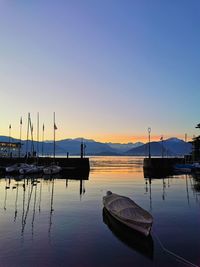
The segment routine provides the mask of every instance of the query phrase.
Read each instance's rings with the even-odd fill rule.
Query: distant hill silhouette
[[[134,143],[123,144],[115,143],[107,143],[97,142],[93,140],[84,139],[80,138],[74,139],[67,139],[56,141],[56,154],[66,156],[67,152],[71,155],[80,155],[80,147],[82,140],[86,146],[86,155],[104,155],[108,156],[121,155],[146,156],[148,155],[148,143],[144,144],[139,142],[134,144]],[[191,152],[192,146],[190,143],[187,143],[182,140],[175,138],[171,138],[163,141],[163,148],[164,155],[173,156],[179,156],[184,154],[188,154]],[[151,156],[158,156],[162,155],[162,141],[158,142],[151,142]],[[53,155],[53,141],[45,141],[43,147],[45,155]],[[22,149],[21,153],[25,155],[27,144],[28,144],[28,152],[31,148],[31,142],[29,139],[28,143],[24,140],[22,142]],[[6,136],[0,136],[0,141],[4,142],[8,142],[9,138]],[[39,142],[38,144],[39,150],[40,155],[42,151],[42,142]],[[37,150],[37,143],[35,140],[33,143],[35,151]],[[11,138],[11,141],[15,142],[19,142],[19,139]]]
[[[80,155],[80,148],[82,140],[83,140],[85,145],[86,145],[86,154],[89,155],[119,155],[121,152],[109,146],[108,144],[80,138],[75,138],[77,139],[67,139],[56,141],[56,151],[55,151],[57,155],[67,155],[68,152],[70,156],[71,155]],[[52,155],[53,153],[53,141],[45,141],[43,145],[43,150],[45,155]],[[32,143],[30,140],[27,142],[24,140],[22,140],[22,147],[21,154],[25,154],[27,145],[28,143],[28,151],[30,151]],[[9,138],[6,136],[0,136],[0,141],[3,142],[9,142]],[[38,145],[39,151],[41,155],[42,149],[42,142],[39,142]],[[37,142],[33,141],[34,150],[36,151],[37,149]],[[11,142],[19,142],[19,139],[11,138]]]
[[[150,147],[151,155],[154,156],[161,156],[162,154],[162,145],[163,147],[163,152],[164,156],[180,156],[191,153],[192,149],[192,145],[189,143],[185,142],[182,140],[175,138],[169,138],[171,139],[164,140],[162,144],[162,141],[156,142],[152,142],[150,143]],[[147,156],[149,152],[149,143],[145,144],[136,148],[131,149],[125,152],[126,155],[143,156]]]
[[[136,147],[138,147],[144,144],[144,143],[139,142],[133,143],[122,144],[120,143],[114,143],[108,142],[110,143],[105,143],[107,144],[112,148],[118,150],[118,152],[122,153],[126,152],[126,151]]]

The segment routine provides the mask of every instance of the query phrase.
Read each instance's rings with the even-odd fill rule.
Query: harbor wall
[[[53,163],[54,163],[60,166],[64,169],[79,169],[88,170],[90,169],[89,158],[70,158],[56,157],[55,159],[51,157],[40,157],[36,158],[34,157],[26,158],[12,157],[14,158],[1,157],[0,160],[0,167],[2,168],[12,165],[16,163],[25,163],[29,164],[36,163],[39,165],[42,165],[47,166],[52,164]]]
[[[179,164],[184,163],[184,158],[144,158],[144,160],[143,165],[144,169],[159,170],[172,170],[175,164]]]

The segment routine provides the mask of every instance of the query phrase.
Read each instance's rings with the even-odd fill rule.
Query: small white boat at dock
[[[38,173],[42,172],[44,167],[43,166],[39,166],[32,164],[31,165],[27,164],[27,165],[19,169],[19,173],[22,174],[31,174]]]
[[[103,197],[103,204],[107,211],[116,219],[121,223],[132,229],[137,231],[141,233],[147,237],[150,233],[153,221],[153,218],[151,214],[142,208],[138,205],[132,200],[130,198],[118,195],[108,191],[106,196]]]
[[[18,173],[21,168],[25,168],[30,165],[26,164],[27,163],[17,163],[15,164],[14,164],[5,168],[5,171],[8,173]]]
[[[60,172],[62,168],[60,166],[56,165],[50,165],[52,166],[45,167],[43,170],[44,174],[50,175],[59,173]]]

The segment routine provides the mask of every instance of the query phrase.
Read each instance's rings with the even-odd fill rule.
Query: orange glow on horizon
[[[140,134],[142,135],[136,135],[108,134],[97,135],[93,134],[90,135],[86,134],[75,134],[68,136],[61,132],[57,131],[56,132],[56,141],[66,139],[71,139],[80,138],[91,139],[98,142],[108,143],[108,142],[125,144],[128,143],[134,143],[138,142],[147,143],[148,141],[148,135]],[[185,140],[185,135],[183,134],[169,134],[167,135],[163,135],[163,141],[164,140],[174,137],[184,140]],[[53,140],[53,132],[46,132],[44,136],[44,140]],[[162,135],[151,135],[150,138],[151,142],[154,141],[160,141],[162,136]],[[19,133],[15,133],[14,131],[11,133],[11,137],[14,138],[19,139]],[[194,136],[188,135],[187,137],[187,141],[191,141],[193,137]],[[26,136],[24,133],[22,136],[22,140],[26,140]],[[40,136],[39,141],[42,141],[42,133],[40,130]],[[36,133],[34,133],[34,138],[35,142],[37,140]],[[4,135],[8,136],[8,134],[9,133],[5,134],[0,133],[0,135]],[[31,139],[30,135],[28,139]]]
[[[101,142],[123,143],[133,143],[140,142],[145,143],[149,142],[148,137],[148,135],[134,135],[136,136],[128,135],[120,135],[114,134],[112,135],[104,135],[92,137],[86,137],[86,139],[92,139],[96,141]],[[169,135],[151,135],[150,137],[150,141],[160,141],[162,136],[163,136],[163,140],[165,140],[174,137],[184,140],[185,139],[185,135],[183,134],[178,134],[174,135],[173,134]],[[187,141],[188,141],[192,140],[192,136],[187,136]]]

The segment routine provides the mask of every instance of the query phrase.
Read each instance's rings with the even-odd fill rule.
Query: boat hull
[[[148,236],[150,233],[152,227],[153,219],[151,215],[147,211],[143,209],[130,199],[126,197],[120,196],[116,194],[112,194],[112,195],[108,195],[103,198],[103,200],[104,208],[117,220],[129,228],[134,230],[146,236]],[[115,198],[115,195],[117,200],[122,200],[128,206],[123,208],[123,207],[124,206],[120,207],[122,211],[126,209],[129,209],[130,213],[135,214],[135,216],[124,216],[123,211],[122,213],[119,209],[117,212],[118,207],[111,204],[113,204],[115,200],[109,201],[109,198],[113,195]],[[143,219],[141,220],[141,214],[145,214],[142,217]],[[137,218],[140,217],[140,219]]]
[[[153,259],[154,251],[154,245],[153,240],[151,234],[147,237],[139,232],[129,227],[122,223],[114,217],[104,208],[103,209],[103,221],[109,228],[115,236],[132,249],[140,253],[150,259]]]
[[[115,214],[111,212],[105,208],[112,216],[113,217],[121,223],[125,225],[129,228],[138,232],[146,236],[149,236],[152,226],[152,223],[139,223],[135,221],[134,220],[129,222],[125,221],[121,218]]]

